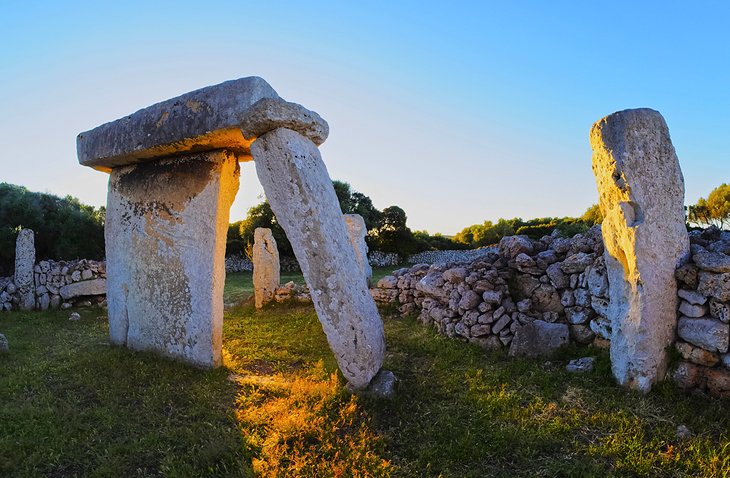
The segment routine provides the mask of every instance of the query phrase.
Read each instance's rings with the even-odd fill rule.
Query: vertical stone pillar
[[[253,278],[255,305],[256,308],[260,308],[273,300],[276,288],[279,286],[280,278],[280,268],[279,255],[276,242],[272,234],[271,229],[265,228],[256,228],[254,232],[254,241],[252,257],[253,267]]]
[[[35,307],[35,292],[34,269],[35,259],[34,232],[30,229],[21,229],[18,234],[16,241],[14,282],[20,296],[20,301],[19,306],[21,310],[33,310]]]
[[[205,367],[219,366],[221,361],[223,302],[222,296],[225,277],[224,255],[230,208],[238,188],[240,171],[235,154],[220,150],[203,153],[185,155],[114,168],[110,176],[105,232],[107,264],[108,309],[112,342],[140,350],[152,350]]]
[[[677,316],[677,287],[674,275],[675,268],[690,254],[684,214],[684,184],[681,169],[664,120],[658,112],[648,109],[618,111],[595,123],[591,129],[590,140],[593,151],[593,169],[598,187],[600,208],[604,216],[602,228],[610,292],[609,317],[612,326],[611,357],[613,374],[621,385],[644,392],[664,378],[667,364],[667,347],[673,342]]]
[[[372,268],[369,263],[367,255],[368,249],[365,239],[367,234],[367,230],[363,217],[357,214],[345,214],[344,217],[350,241],[354,250],[357,261],[363,276],[365,277],[367,286],[371,286],[372,276]]]
[[[365,388],[381,367],[385,348],[383,325],[374,302],[362,278],[362,274],[349,239],[332,183],[316,145],[310,140],[296,132],[285,128],[277,128],[260,136],[251,146],[257,173],[273,211],[291,243],[309,288],[320,321],[343,375],[356,388]]]

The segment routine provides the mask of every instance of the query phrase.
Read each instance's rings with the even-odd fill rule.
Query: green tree
[[[284,231],[277,220],[267,200],[251,208],[250,208],[245,219],[239,222],[239,238],[231,238],[231,230],[229,226],[229,233],[226,252],[228,255],[237,253],[243,250],[248,255],[252,249],[254,241],[254,234],[256,227],[268,228],[272,230],[272,234],[277,243],[277,247],[280,254],[286,256],[293,257],[293,250],[289,241]]]
[[[592,204],[583,214],[580,219],[587,224],[591,226],[594,225],[601,224],[603,220],[603,216],[599,207],[598,204]]]
[[[25,187],[0,182],[0,269],[3,274],[12,273],[14,266],[15,238],[20,227],[34,229],[36,254],[37,259],[71,260],[79,258],[100,259],[104,258],[104,231],[105,209],[84,205],[76,198],[69,196],[62,198],[49,194],[30,192]]]
[[[714,225],[722,229],[726,227],[730,226],[730,184],[723,183],[709,193],[707,199],[700,198],[695,205],[689,206],[688,211],[688,217],[689,221],[702,225]]]

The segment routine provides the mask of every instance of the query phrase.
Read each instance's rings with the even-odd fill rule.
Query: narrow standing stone
[[[371,285],[372,277],[372,268],[368,260],[368,247],[365,240],[367,234],[367,230],[363,217],[357,214],[345,214],[344,217],[350,241],[354,250],[361,271],[366,280],[368,287]]]
[[[612,370],[619,383],[630,388],[645,392],[664,377],[668,359],[666,349],[673,342],[677,316],[677,286],[673,272],[689,256],[689,243],[684,218],[684,181],[665,121],[658,112],[648,109],[619,111],[593,124],[590,137],[593,154],[593,168],[599,193],[599,205],[604,217],[602,228],[609,284],[610,304],[607,312],[612,326],[611,349]]]
[[[271,229],[265,228],[256,228],[254,234],[254,241],[252,257],[253,267],[253,279],[255,303],[255,308],[260,308],[274,299],[275,290],[279,286],[280,278],[280,268],[279,255],[276,242],[272,234]]]
[[[331,180],[315,144],[298,133],[285,128],[278,128],[259,137],[251,146],[258,176],[274,213],[289,238],[308,285],[320,321],[343,375],[357,389],[365,388],[382,365],[385,347],[383,325],[374,302],[364,281],[348,236]]]
[[[236,155],[223,151],[214,151],[113,168],[110,176],[105,231],[107,266],[108,310],[112,342],[140,350],[152,350],[205,367],[213,367],[221,364],[223,289],[225,278],[224,258],[230,206],[238,189],[239,169]]]
[[[30,229],[21,229],[18,234],[16,241],[14,282],[20,297],[20,301],[19,305],[21,310],[33,310],[35,306],[35,293],[34,270],[35,259],[34,236],[34,232]]]

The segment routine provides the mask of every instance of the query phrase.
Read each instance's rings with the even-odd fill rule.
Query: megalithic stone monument
[[[322,324],[345,377],[356,387],[365,387],[381,366],[384,347],[382,324],[365,285],[345,287],[353,273],[360,274],[352,248],[340,246],[347,237],[339,208],[336,222],[331,222],[333,189],[316,147],[328,137],[328,125],[319,115],[296,104],[285,101],[262,78],[248,77],[197,90],[157,104],[79,135],[76,142],[80,164],[110,173],[106,223],[107,283],[111,341],[135,349],[155,351],[206,367],[220,365],[223,303],[224,254],[229,208],[238,189],[239,161],[252,160],[252,143],[257,145],[255,156],[277,172],[268,175],[263,187],[279,220],[286,223],[285,230],[292,240],[297,257],[323,256],[322,260],[309,261],[305,272]],[[298,164],[309,164],[317,171],[312,175],[298,168]],[[299,189],[282,196],[286,185],[294,185]],[[282,132],[291,142],[279,143]]]
[[[658,112],[648,109],[619,111],[596,122],[591,129],[590,140],[593,151],[593,167],[599,194],[599,206],[604,217],[602,230],[610,291],[609,318],[612,326],[611,351],[612,371],[618,382],[626,387],[646,392],[665,375],[668,359],[666,349],[673,343],[677,317],[677,285],[673,271],[689,256],[689,243],[684,214],[684,184],[682,172],[664,120]]]
[[[15,264],[14,281],[20,296],[19,308],[26,311],[35,309],[35,290],[34,271],[35,259],[34,232],[30,229],[21,229],[16,239]]]
[[[256,228],[254,232],[254,241],[252,254],[253,272],[253,279],[255,307],[260,308],[274,299],[275,290],[279,286],[280,280],[280,264],[277,244],[272,234],[271,229],[265,228]]]
[[[339,368],[354,388],[365,388],[381,367],[385,350],[383,325],[362,273],[348,235],[339,204],[330,178],[316,146],[311,140],[295,131],[285,128],[278,128],[259,137],[251,146],[257,173],[273,211],[291,243],[309,288],[315,307],[331,348],[335,353]]]
[[[372,280],[372,268],[367,258],[368,248],[365,238],[367,234],[367,229],[363,217],[358,214],[344,214],[343,217],[346,224],[349,237],[362,273],[369,287]]]

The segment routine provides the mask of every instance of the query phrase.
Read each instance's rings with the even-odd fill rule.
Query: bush
[[[105,207],[97,208],[83,204],[76,198],[69,196],[62,198],[50,194],[30,192],[25,187],[0,182],[0,274],[9,275],[13,273],[14,267],[15,242],[19,228],[31,228],[35,233],[36,260],[52,259],[61,260],[69,260],[82,258],[99,260],[104,258],[104,231]]]

